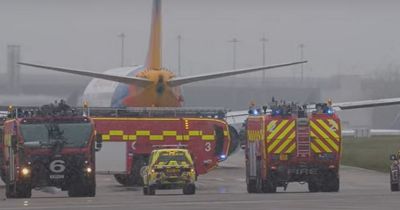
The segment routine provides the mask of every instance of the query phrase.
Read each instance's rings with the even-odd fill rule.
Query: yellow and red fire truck
[[[282,187],[286,190],[288,183],[293,182],[308,183],[308,188],[310,192],[335,192],[339,191],[339,168],[341,153],[341,133],[340,120],[331,107],[327,104],[317,104],[315,110],[311,111],[307,111],[307,106],[302,107],[295,105],[284,105],[280,106],[275,104],[272,109],[259,115],[260,110],[255,110],[256,115],[250,110],[250,115],[247,120],[247,124],[246,129],[247,133],[246,152],[246,173],[247,189],[249,193],[271,193],[276,192],[277,187]]]
[[[219,162],[225,160],[230,153],[238,144],[238,136],[235,129],[227,124],[223,119],[226,112],[224,109],[206,108],[135,108],[119,109],[91,108],[87,111],[94,121],[97,134],[103,141],[102,151],[96,155],[96,165],[98,174],[113,174],[119,183],[125,185],[142,185],[143,180],[141,176],[140,169],[148,163],[148,159],[153,149],[158,146],[177,145],[187,146],[192,156],[197,174],[204,174],[217,166]]]

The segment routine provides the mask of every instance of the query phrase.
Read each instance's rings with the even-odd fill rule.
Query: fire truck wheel
[[[147,186],[144,186],[143,189],[143,195],[149,195],[149,191]]]
[[[14,194],[12,189],[15,187],[11,184],[6,184],[6,196],[7,198],[11,198],[15,197],[15,192]]]
[[[31,198],[32,193],[31,192],[31,186],[28,184],[17,184],[16,189],[16,196],[14,197],[21,198]]]
[[[195,194],[196,189],[194,184],[188,184],[184,186],[183,189],[183,194],[187,195],[191,195]]]
[[[155,195],[156,194],[156,190],[154,186],[150,186],[148,189],[148,195]]]
[[[275,185],[273,180],[270,179],[265,181],[262,184],[262,192],[265,193],[275,193],[277,189],[276,185]]]
[[[395,191],[399,191],[399,184],[397,183],[393,184],[391,184],[391,191],[394,192]]]
[[[256,182],[255,180],[250,180],[248,184],[247,182],[247,189],[248,193],[257,193],[257,189]]]
[[[329,173],[325,176],[321,189],[322,192],[338,192],[339,190],[340,183],[339,179],[336,174],[337,173],[330,172],[332,173]]]
[[[124,186],[133,186],[134,183],[131,181],[129,175],[123,174],[115,174],[114,177],[118,183]]]
[[[308,186],[309,192],[318,192],[320,191],[320,187],[317,181],[313,180],[311,180],[308,182]]]
[[[68,196],[71,197],[94,197],[96,193],[96,186],[95,182],[86,180],[87,181],[80,181],[75,183],[71,183],[69,188],[68,191]]]

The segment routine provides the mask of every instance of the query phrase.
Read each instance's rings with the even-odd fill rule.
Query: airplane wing
[[[365,108],[381,106],[396,105],[400,104],[400,98],[387,98],[383,99],[368,100],[356,101],[348,102],[334,103],[333,102],[332,107],[336,108],[336,107],[340,109],[338,110],[344,110],[361,108]]]
[[[399,105],[400,105],[400,98],[386,98],[384,99],[365,100],[357,101],[344,102],[334,103],[333,102],[332,107],[335,111],[346,110],[364,108],[376,107],[380,106]],[[239,124],[244,122],[248,115],[248,110],[243,110],[239,111],[232,111],[227,113],[226,116],[227,122],[230,124]],[[316,105],[315,104],[311,104],[307,106],[307,110],[310,112],[316,109]],[[267,113],[271,111],[272,110],[267,109]]]
[[[28,63],[20,62],[18,64],[32,67],[45,69],[55,71],[73,74],[86,76],[96,78],[108,80],[127,84],[133,84],[137,85],[141,87],[144,87],[152,83],[151,81],[143,78],[133,77],[129,77],[113,75],[99,73],[95,72],[79,70],[63,68],[64,67],[59,67],[47,66]]]
[[[236,75],[241,74],[249,73],[259,71],[277,68],[295,65],[306,63],[308,61],[298,61],[300,62],[296,62],[283,64],[268,66],[263,66],[259,67],[242,69],[236,70],[226,71],[220,72],[201,75],[194,76],[180,77],[174,78],[168,81],[168,84],[173,87],[178,86],[189,83],[219,78]]]

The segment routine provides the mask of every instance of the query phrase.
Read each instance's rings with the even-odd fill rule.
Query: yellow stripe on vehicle
[[[149,139],[152,141],[159,141],[164,140],[164,136],[162,135],[150,135]]]
[[[123,135],[123,131],[121,130],[110,130],[109,133],[109,135],[116,136],[120,135],[121,137]]]
[[[197,136],[201,135],[200,132],[201,131],[189,131],[189,136]]]
[[[325,141],[337,152],[339,151],[339,148],[337,144],[322,130],[313,122],[311,120],[311,125],[314,130],[315,131],[321,136],[322,136]],[[314,134],[312,135],[314,135],[316,139],[320,139]],[[333,152],[330,150],[329,148],[330,152]]]
[[[105,141],[111,140],[110,139],[110,135],[104,134],[102,136],[102,140]]]
[[[271,141],[274,137],[288,122],[288,120],[282,120],[279,124],[267,137],[267,142]]]
[[[163,131],[163,136],[176,136],[177,134],[177,132],[175,131]]]
[[[267,126],[267,130],[268,132],[272,132],[274,130],[272,130],[276,125],[277,120],[274,120],[270,122]]]
[[[315,131],[321,136],[325,139],[328,139],[329,138],[326,133],[323,132],[315,123],[316,122],[311,121],[310,124],[311,126],[314,130]]]
[[[296,148],[296,142],[294,141],[292,141],[293,143],[287,150],[285,153],[289,154],[293,152]]]
[[[273,143],[269,146],[268,151],[269,152],[271,152],[281,141],[285,141],[285,139],[284,139],[290,131],[292,131],[294,127],[295,123],[295,121],[291,121],[293,122],[279,135],[277,139],[275,139]],[[292,135],[296,135],[293,133],[290,135],[293,136],[292,138],[294,138],[295,137]],[[286,141],[290,141],[289,136],[287,140],[286,138]]]
[[[295,133],[296,132],[292,132],[291,134],[285,141],[274,153],[277,154],[281,153],[287,146],[288,145],[294,141]]]
[[[331,127],[326,124],[326,122],[320,119],[317,120],[317,121],[325,130],[326,131],[334,137],[337,142],[339,138],[339,137],[336,132],[332,131]]]
[[[328,143],[337,153],[339,151],[339,147],[338,146],[333,140],[328,138],[329,139],[324,139],[327,143],[328,141]]]
[[[327,152],[329,153],[333,151],[323,143],[320,139],[316,138],[314,138],[314,141],[325,151],[323,152]]]
[[[202,135],[202,140],[209,141],[215,140],[215,136],[213,135]]]
[[[315,145],[315,144],[311,142],[311,145],[310,143],[312,151],[315,153],[322,153],[320,149],[316,146]]]
[[[150,136],[150,131],[136,131],[136,136]]]

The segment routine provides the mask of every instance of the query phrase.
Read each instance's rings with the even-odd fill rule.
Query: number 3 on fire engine
[[[207,152],[211,151],[211,143],[210,142],[206,142],[205,145],[205,151]]]

